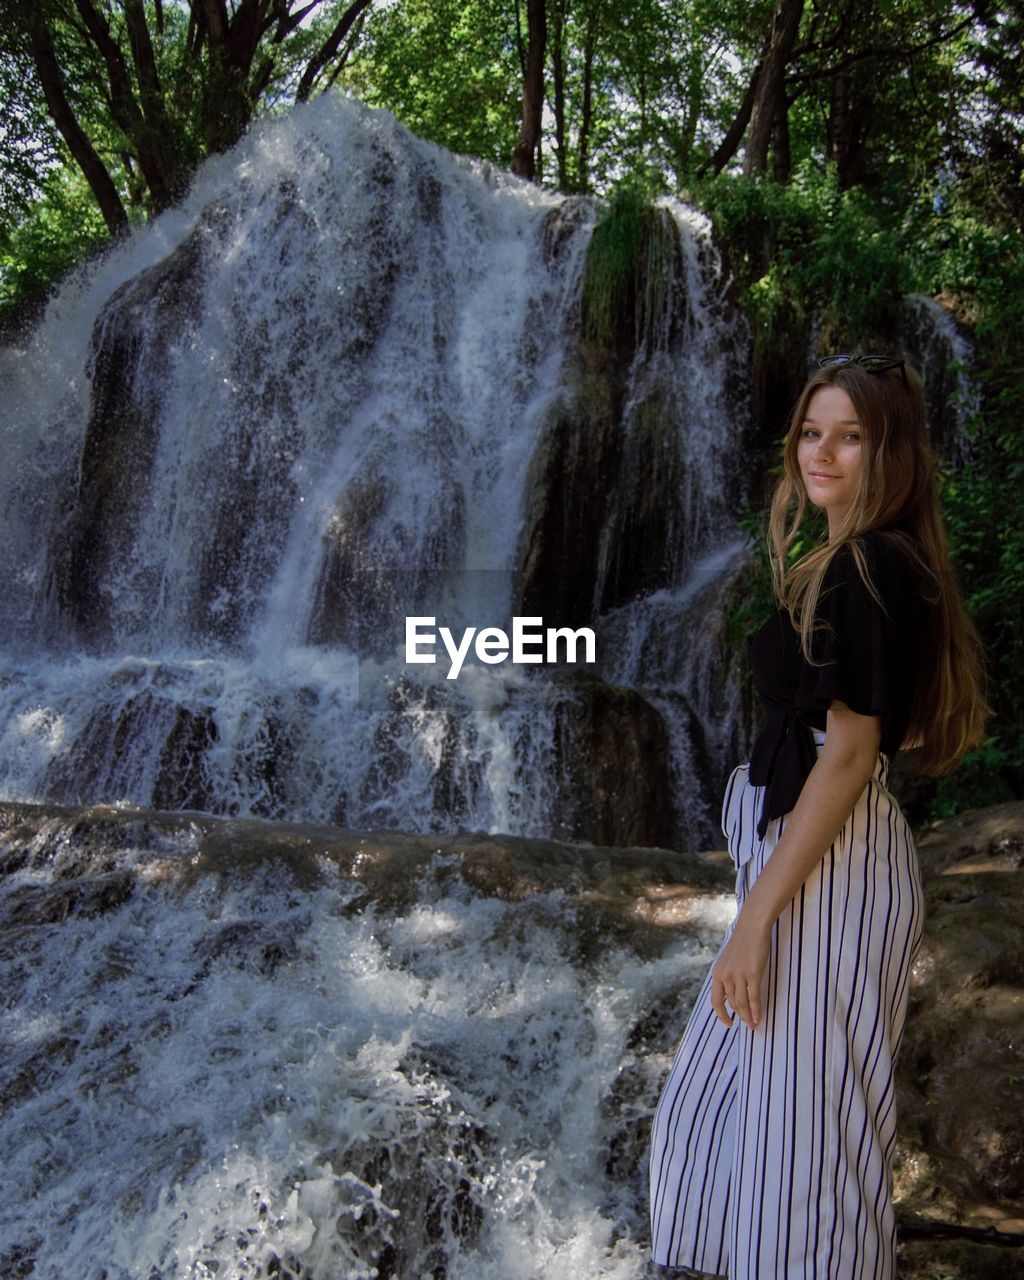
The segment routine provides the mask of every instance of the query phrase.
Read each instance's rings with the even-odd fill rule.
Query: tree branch
[[[177,193],[179,178],[174,152],[174,135],[165,116],[154,57],[141,0],[125,0],[125,16],[143,98],[143,107],[135,98],[127,63],[120,47],[112,36],[106,19],[89,0],[75,0],[75,4],[91,40],[102,56],[109,80],[111,113],[117,123],[135,143],[140,166],[157,210],[170,204]]]
[[[811,71],[791,73],[789,80],[804,82],[825,78],[833,75],[860,61],[870,58],[904,58],[909,60],[913,55],[952,39],[973,23],[973,16],[965,19],[949,30],[916,45],[895,46],[889,45],[869,45],[848,54],[837,62],[829,66]]]
[[[74,0],[89,37],[99,52],[106,66],[110,90],[111,110],[116,122],[129,136],[133,136],[141,117],[141,112],[135,100],[127,67],[121,50],[111,35],[106,19],[93,6],[90,0]]]
[[[290,0],[274,0],[272,11],[273,18],[278,24],[272,39],[273,43],[281,43],[303,20],[310,13],[321,4],[323,0],[312,0],[301,9],[291,13],[289,9]]]
[[[520,0],[515,0],[516,32],[516,44],[519,58],[521,74],[525,80],[527,72],[527,57],[525,43],[522,30],[522,20]]]
[[[225,0],[198,0],[198,5],[203,18],[208,36],[212,45],[222,48],[227,44],[229,25],[229,20]],[[195,8],[197,0],[190,0],[191,7]]]
[[[780,130],[779,117],[784,94],[786,73],[798,32],[803,10],[804,0],[779,0],[774,16],[751,110],[749,132],[745,146],[743,169],[745,176],[753,176],[764,171],[773,134]]]
[[[108,171],[79,124],[67,99],[62,76],[49,32],[43,20],[35,15],[28,28],[32,54],[51,116],[85,177],[96,199],[109,232],[115,237],[127,232],[129,225],[126,212]]]
[[[356,0],[346,11],[327,39],[310,61],[300,80],[296,96],[297,101],[307,101],[315,80],[327,62],[334,58],[352,25],[364,10],[371,4],[373,0]]]
[[[749,122],[763,66],[763,53],[755,67],[735,119],[710,160],[700,166],[699,173],[703,177],[709,170],[715,174],[719,174],[735,153]]]
[[[146,100],[157,101],[163,97],[153,49],[146,21],[142,0],[122,0],[132,53],[139,84],[145,108]]]
[[[240,80],[247,79],[258,46],[263,15],[262,10],[263,0],[240,0],[229,22],[225,51],[227,63],[237,71]]]
[[[528,46],[520,129],[511,160],[511,172],[533,180],[536,172],[536,159],[541,137],[542,110],[544,99],[544,69],[546,53],[547,32],[545,0],[527,0]]]
[[[354,25],[344,48],[337,59],[334,67],[325,85],[325,90],[331,88],[346,64],[359,39],[366,16],[365,10],[359,17]]]

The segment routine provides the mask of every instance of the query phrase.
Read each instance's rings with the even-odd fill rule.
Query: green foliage
[[[973,331],[982,404],[970,424],[971,458],[959,471],[945,470],[942,476],[942,498],[952,554],[967,594],[967,602],[985,646],[992,717],[986,742],[963,761],[954,775],[941,781],[935,801],[936,818],[971,804],[991,803],[1024,794],[1024,538],[1020,496],[1024,491],[1024,455],[1021,450],[1021,402],[1024,362],[1024,243],[1019,235],[979,218],[977,208],[957,188],[941,187],[928,208],[920,201],[905,215],[904,242],[921,290],[940,296]]]
[[[405,0],[400,4],[370,12],[360,47],[339,83],[373,106],[386,107],[420,136],[456,152],[474,155],[506,167],[518,133],[521,75],[515,41],[515,11],[500,0],[476,0],[468,5],[456,0]]]
[[[30,207],[30,215],[10,229],[0,233],[0,329],[13,322],[21,308],[41,301],[54,283],[70,269],[108,241],[106,227],[83,178],[70,166],[51,169],[43,184],[41,197]]]
[[[726,173],[697,186],[695,196],[711,217],[742,291],[744,309],[752,321],[760,349],[781,352],[805,349],[808,333],[817,318],[824,348],[857,336],[865,343],[882,343],[895,326],[900,299],[912,282],[897,230],[879,207],[858,189],[840,190],[836,165],[816,166],[808,161],[799,168],[790,184],[781,184],[769,176],[750,179]]]
[[[953,774],[940,778],[927,815],[927,821],[932,822],[953,816],[967,809],[997,804],[1020,798],[1020,787],[1013,784],[1015,775],[1019,777],[1021,753],[1003,740],[1003,735],[997,734],[986,739],[982,746],[964,757]]]
[[[685,0],[550,0],[547,12],[547,97],[540,169],[544,182],[567,190],[609,192],[630,175],[645,174],[658,190],[675,186],[708,154],[712,134],[729,125],[774,8],[772,0],[749,4]],[[517,136],[522,95],[521,41],[525,44],[525,5],[506,0],[407,0],[370,10],[357,53],[339,82],[374,105],[386,107],[417,133],[441,145],[507,165]],[[555,64],[560,67],[564,136],[558,138]]]
[[[745,508],[737,523],[748,536],[751,548],[751,567],[743,582],[743,592],[733,600],[728,611],[727,620],[733,643],[745,653],[745,642],[780,605],[774,593],[768,549],[768,508]],[[827,523],[823,513],[808,505],[799,529],[787,553],[787,562],[792,564],[827,539]],[[781,463],[770,472],[774,479],[781,471]]]
[[[635,341],[645,319],[657,306],[650,291],[665,285],[668,245],[661,229],[659,216],[642,184],[632,180],[622,185],[614,192],[604,215],[595,228],[589,245],[583,285],[582,312],[583,336],[601,347],[612,348]]]
[[[967,603],[986,650],[992,718],[986,742],[936,787],[931,817],[945,816],[959,808],[1024,794],[1024,534],[1019,508],[1024,479],[1020,410],[1024,364],[1024,249],[1019,233],[989,223],[951,184],[933,184],[909,199],[901,211],[856,188],[840,189],[834,165],[819,168],[804,162],[789,184],[725,174],[697,186],[694,196],[708,211],[740,287],[742,304],[753,324],[759,359],[778,363],[802,361],[813,327],[818,326],[820,348],[886,347],[899,338],[899,301],[911,290],[941,297],[973,334],[982,406],[968,426],[973,439],[970,461],[958,470],[943,468],[941,494],[952,556],[967,593]],[[770,598],[767,561],[762,551],[761,573],[734,620],[742,632],[766,615]],[[747,521],[762,548],[763,520],[748,514]]]
[[[710,4],[707,0],[588,0],[571,8],[569,31],[574,44],[582,44],[593,20],[595,28],[594,79],[598,110],[592,129],[591,185],[607,192],[630,175],[641,176],[656,190],[679,184],[705,152],[704,125],[713,103],[724,88],[731,111],[733,94],[742,90],[729,74],[720,80],[722,45],[742,46],[771,17],[771,5]],[[577,59],[570,60],[571,85],[575,91],[582,71]],[[573,99],[575,111],[580,109],[578,90]]]
[[[40,185],[46,174],[60,159],[58,130],[48,116],[45,104],[34,90],[32,62],[23,49],[12,48],[6,57],[0,57],[0,99],[5,105],[0,117],[0,227],[8,228],[20,221],[41,193]]]
[[[726,605],[726,620],[730,645],[744,657],[746,653],[746,641],[772,613],[778,606],[772,588],[770,567],[767,551],[767,514],[764,510],[748,509],[742,513],[738,523],[750,540],[751,556],[750,567],[741,584],[741,589],[733,593]]]

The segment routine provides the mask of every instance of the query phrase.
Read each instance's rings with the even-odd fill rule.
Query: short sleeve
[[[810,650],[819,666],[803,661],[795,702],[798,710],[825,710],[835,698],[862,715],[885,715],[894,709],[896,672],[893,651],[896,622],[894,609],[899,597],[892,558],[880,553],[877,543],[861,540],[870,577],[885,606],[884,611],[861,578],[849,545],[842,546],[832,559],[823,578]]]

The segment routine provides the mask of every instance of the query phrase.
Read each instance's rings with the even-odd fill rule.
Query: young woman
[[[907,821],[886,786],[890,759],[903,747],[919,747],[918,769],[934,775],[949,771],[967,749],[981,741],[985,714],[979,645],[952,576],[939,508],[920,379],[903,361],[880,356],[836,356],[825,359],[799,396],[785,444],[784,472],[772,499],[769,545],[775,592],[783,607],[749,642],[749,655],[766,716],[749,761],[735,768],[726,787],[722,825],[737,872],[737,914],[699,992],[655,1114],[650,1161],[652,1246],[656,1264],[746,1280],[894,1280],[896,1229],[890,1193],[896,1124],[893,1071],[906,1015],[909,975],[922,938],[923,899],[916,851]],[[828,540],[791,564],[787,555],[809,500],[828,516]]]

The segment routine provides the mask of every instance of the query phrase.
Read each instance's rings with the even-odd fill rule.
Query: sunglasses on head
[[[905,388],[909,390],[909,384],[905,371],[905,360],[886,356],[870,354],[865,355],[857,354],[837,354],[819,359],[818,364],[819,368],[826,368],[847,363],[856,363],[871,373],[882,373],[892,369],[898,368]]]

